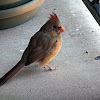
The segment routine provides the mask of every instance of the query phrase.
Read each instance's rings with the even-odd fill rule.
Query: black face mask
[[[62,27],[58,27],[54,25],[53,28],[53,30],[57,32],[57,34],[61,34],[57,31]]]

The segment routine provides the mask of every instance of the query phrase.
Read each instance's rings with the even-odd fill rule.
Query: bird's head
[[[65,32],[67,32],[65,30],[61,25],[61,23],[57,15],[53,12],[52,11],[52,15],[51,13],[49,19],[46,23],[45,25],[44,23],[44,29],[50,33],[51,35],[56,36],[60,35],[60,33]]]

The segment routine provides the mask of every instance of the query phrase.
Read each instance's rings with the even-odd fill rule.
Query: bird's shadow
[[[26,66],[22,69],[11,79],[9,81],[10,83],[13,79],[13,81],[18,79],[22,79],[29,78],[29,76],[33,76],[43,72],[46,71],[42,68],[44,67],[39,67],[35,64],[31,64],[33,65]]]

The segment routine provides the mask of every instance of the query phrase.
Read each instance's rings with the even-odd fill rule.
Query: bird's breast
[[[56,40],[50,48],[51,48],[48,52],[48,53],[42,60],[39,64],[41,66],[46,64],[52,60],[58,53],[60,50],[62,43],[62,38],[58,38],[60,39],[56,39]]]
[[[58,38],[54,44],[54,45],[53,49],[54,49],[52,53],[56,56],[60,50],[62,43],[62,38],[59,38],[59,40]]]

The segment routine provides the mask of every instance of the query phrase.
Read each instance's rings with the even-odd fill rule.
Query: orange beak
[[[66,32],[66,31],[62,26],[58,31],[59,33]]]

